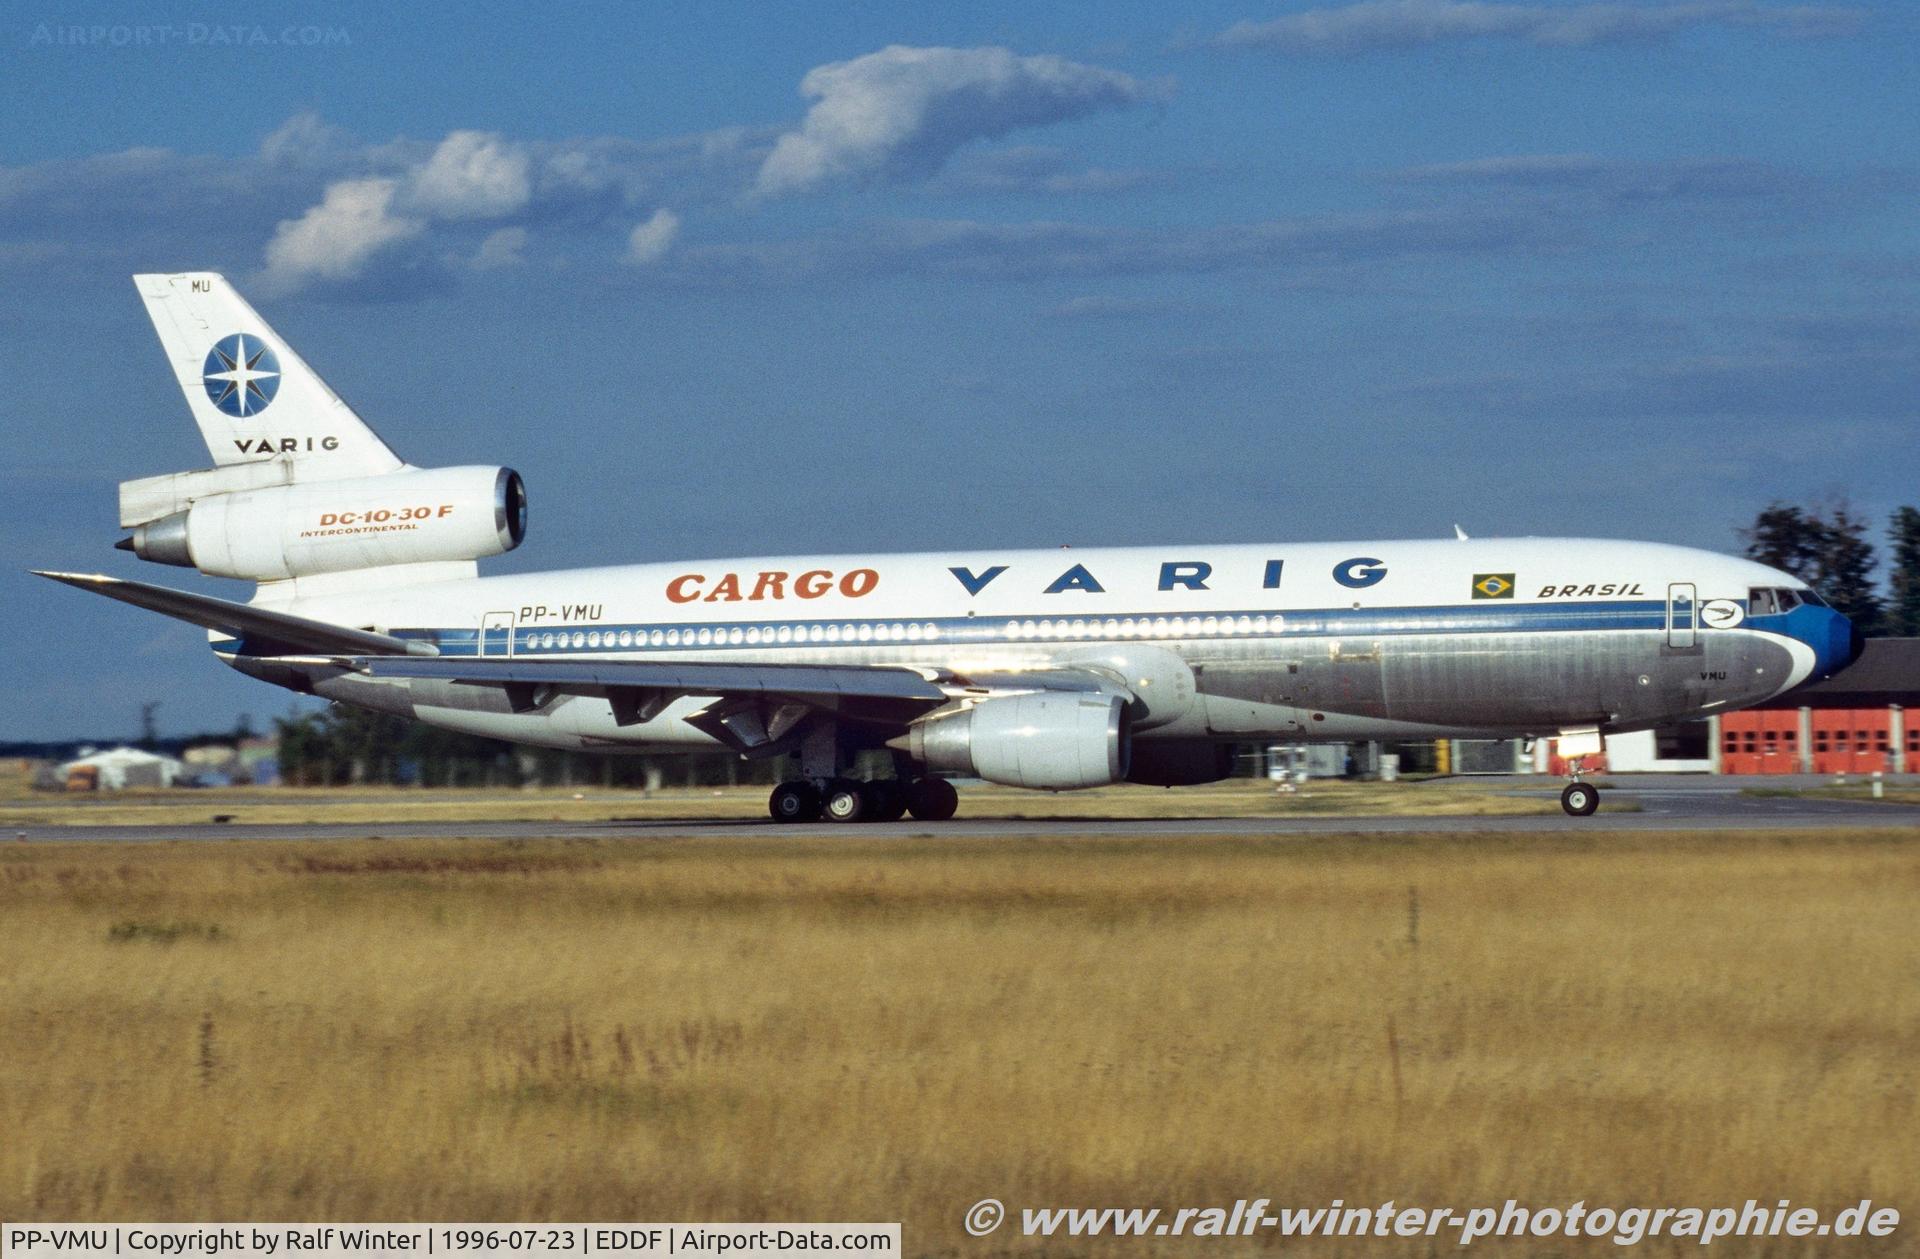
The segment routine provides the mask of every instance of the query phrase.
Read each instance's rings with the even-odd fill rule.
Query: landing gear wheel
[[[802,781],[783,782],[772,791],[769,801],[769,811],[775,822],[792,823],[813,821],[821,815],[821,800],[819,794],[810,783]]]
[[[897,822],[907,811],[906,785],[895,780],[874,780],[865,784],[871,798],[872,811],[866,820],[877,822]]]
[[[922,778],[911,785],[906,796],[906,808],[917,820],[934,822],[950,820],[957,811],[958,798],[956,789],[946,780],[937,778]]]
[[[822,811],[827,820],[842,823],[851,823],[867,820],[873,812],[871,795],[864,784],[844,779],[834,779],[828,783],[821,800]]]
[[[1590,784],[1579,782],[1568,784],[1562,793],[1561,802],[1564,811],[1571,816],[1582,817],[1590,816],[1597,810],[1599,803],[1598,790]]]

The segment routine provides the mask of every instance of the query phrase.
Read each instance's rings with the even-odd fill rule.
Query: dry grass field
[[[1919,1247],[1920,831],[1839,834],[1463,836],[1273,839],[822,840],[0,846],[0,1219],[904,1219],[908,1253],[1173,1253],[1149,1240],[1070,1245],[966,1237],[960,1212],[983,1195],[1020,1206],[1358,1202],[1703,1205],[1787,1197],[1832,1211],[1866,1197],[1903,1208],[1905,1236],[1843,1243],[1721,1243],[1713,1253],[1897,1255]],[[1454,1249],[1421,1241],[1187,1243],[1184,1252],[1422,1256]],[[1485,1242],[1497,1254],[1622,1253],[1609,1243]],[[1647,1243],[1631,1253],[1699,1253],[1696,1244]]]

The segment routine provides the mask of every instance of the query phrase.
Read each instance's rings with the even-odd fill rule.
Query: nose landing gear
[[[1561,793],[1561,805],[1564,811],[1571,816],[1582,817],[1590,816],[1597,810],[1599,803],[1599,792],[1592,784],[1574,780]]]
[[[1586,758],[1603,756],[1605,749],[1605,742],[1601,727],[1594,726],[1560,730],[1556,743],[1559,753],[1565,759],[1571,780],[1561,794],[1561,806],[1569,816],[1586,817],[1596,812],[1600,799],[1598,789],[1581,778]]]

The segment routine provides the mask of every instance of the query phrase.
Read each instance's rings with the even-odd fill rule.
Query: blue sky
[[[116,482],[207,463],[127,277],[134,270],[221,269],[402,454],[419,465],[507,462],[533,487],[531,539],[489,571],[767,552],[1447,535],[1456,520],[1476,534],[1593,534],[1737,549],[1734,529],[1768,500],[1846,497],[1874,520],[1918,498],[1920,26],[1908,4],[1330,2],[1181,5],[281,6],[269,22],[220,6],[12,6],[0,28],[0,371],[6,378],[0,591],[20,616],[0,738],[132,732],[140,699],[158,699],[167,731],[284,713],[291,697],[231,675],[207,657],[201,633],[20,575],[29,566],[97,570],[243,596],[246,590],[112,552]]]

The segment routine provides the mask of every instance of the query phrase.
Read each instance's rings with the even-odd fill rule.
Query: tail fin
[[[392,450],[287,346],[220,274],[199,273],[135,275],[136,285],[216,466],[277,460],[288,464],[288,480],[326,479],[387,473],[405,466]]]

